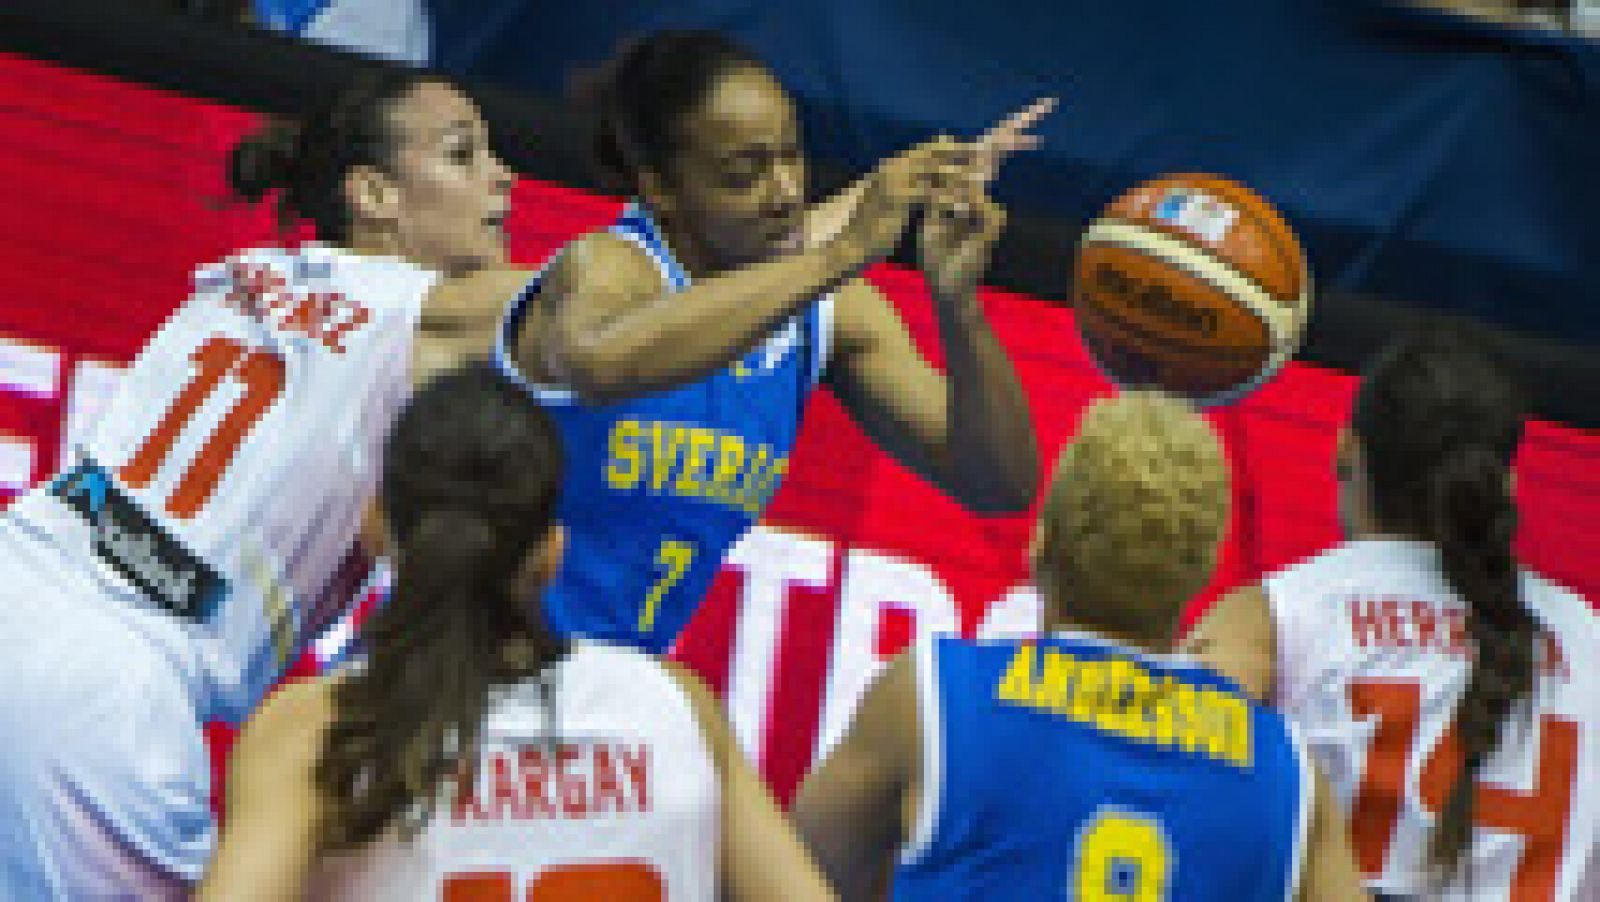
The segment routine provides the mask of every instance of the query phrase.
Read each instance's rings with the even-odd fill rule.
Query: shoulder
[[[560,294],[585,287],[594,288],[628,289],[656,293],[664,283],[657,264],[645,250],[632,241],[607,231],[596,231],[584,235],[567,244],[551,261],[545,274],[544,291]]]
[[[1525,604],[1538,616],[1558,631],[1586,639],[1585,646],[1591,648],[1600,646],[1600,612],[1594,603],[1577,592],[1541,575],[1523,570],[1520,582]]]
[[[1304,589],[1325,579],[1331,574],[1347,572],[1349,568],[1360,566],[1363,559],[1367,554],[1364,543],[1357,541],[1342,541],[1310,556],[1277,569],[1262,578],[1261,585],[1269,600],[1275,600],[1278,595]]]
[[[859,732],[867,742],[887,753],[900,752],[893,757],[907,761],[915,760],[914,748],[923,728],[921,712],[922,693],[920,687],[925,679],[931,687],[938,679],[934,670],[934,640],[925,640],[918,643],[889,662],[868,689],[861,705],[853,731]]]
[[[498,318],[506,308],[526,287],[534,277],[535,272],[524,267],[508,266],[487,267],[467,274],[442,279],[434,284],[429,296],[430,302],[424,312],[424,324],[437,320],[442,323],[474,322],[487,318]]]
[[[854,336],[864,330],[869,330],[874,323],[885,316],[898,317],[892,304],[879,288],[864,277],[857,276],[840,284],[833,292],[836,324],[841,338]]]
[[[1224,595],[1205,613],[1182,642],[1179,651],[1193,657],[1207,667],[1235,681],[1253,698],[1261,700],[1272,698],[1276,673],[1277,653],[1276,630],[1270,602],[1266,593],[1259,585],[1248,585]]]
[[[661,659],[655,662],[661,671],[682,693],[696,717],[703,724],[708,720],[713,721],[715,726],[722,727],[725,723],[722,706],[719,700],[700,676],[686,666],[675,661]]]
[[[894,305],[883,292],[865,278],[857,276],[841,284],[832,294],[831,335],[835,357],[847,359],[883,345],[885,339],[903,333],[905,328]]]
[[[724,772],[735,755],[741,755],[720,701],[702,679],[690,669],[678,662],[662,659],[657,662],[662,671],[681,691],[691,711],[719,772]]]

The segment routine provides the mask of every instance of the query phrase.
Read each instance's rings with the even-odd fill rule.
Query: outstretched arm
[[[1010,361],[982,313],[975,290],[1005,221],[1004,211],[985,193],[1001,160],[1038,142],[1028,130],[1054,107],[1054,98],[1044,98],[1002,121],[974,143],[934,142],[945,150],[931,174],[930,196],[918,236],[920,263],[934,301],[948,371],[942,375],[917,352],[903,323],[883,296],[861,280],[849,284],[837,295],[837,352],[829,377],[831,386],[862,427],[889,452],[976,512],[1017,512],[1031,504],[1038,472],[1036,441],[1026,397]],[[837,219],[851,195],[848,190],[817,212],[820,228]]]
[[[1027,399],[1008,356],[994,334],[977,301],[976,284],[1005,219],[1002,210],[983,194],[982,183],[962,177],[925,211],[919,244],[938,319],[947,368],[943,375],[918,353],[903,323],[886,298],[865,282],[855,281],[836,295],[837,351],[828,375],[831,388],[866,432],[893,455],[975,511],[993,513],[1022,511],[1032,502],[1038,471],[1036,441]]]
[[[924,174],[936,152],[923,144],[886,161],[867,178],[830,239],[807,249],[696,281],[683,291],[668,293],[648,255],[628,241],[603,232],[587,236],[567,247],[546,272],[540,299],[515,342],[514,356],[523,371],[538,381],[566,385],[588,400],[615,401],[691,381],[734,361],[757,345],[780,323],[894,249],[924,191]]]

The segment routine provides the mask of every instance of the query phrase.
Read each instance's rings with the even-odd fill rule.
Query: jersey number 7
[[[1350,823],[1361,871],[1369,877],[1381,874],[1405,798],[1419,798],[1426,809],[1436,813],[1443,808],[1462,761],[1454,723],[1441,737],[1418,772],[1408,772],[1407,760],[1418,730],[1421,690],[1415,681],[1357,680],[1350,684],[1350,704],[1355,717],[1378,717],[1361,783],[1352,806]],[[1512,877],[1510,898],[1516,902],[1543,902],[1554,898],[1555,883],[1565,844],[1565,832],[1570,815],[1577,758],[1578,730],[1573,722],[1547,715],[1539,717],[1537,743],[1539,752],[1532,791],[1524,792],[1485,783],[1476,783],[1473,813],[1475,825],[1519,835],[1525,839],[1523,854]]]

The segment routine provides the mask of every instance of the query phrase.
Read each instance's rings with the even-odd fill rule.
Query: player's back
[[[658,662],[636,651],[600,643],[578,642],[569,656],[549,673],[543,690],[532,678],[493,693],[475,769],[450,783],[441,793],[433,817],[412,840],[393,833],[364,850],[326,862],[309,896],[320,899],[505,899],[710,900],[716,898],[720,794],[715,767],[688,698]]]
[[[1592,658],[1600,643],[1600,621],[1584,599],[1530,573],[1521,576],[1520,596],[1541,625],[1532,704],[1517,705],[1497,747],[1479,771],[1469,863],[1443,888],[1432,881],[1425,861],[1433,827],[1450,789],[1460,755],[1453,721],[1470,673],[1465,603],[1444,580],[1437,550],[1427,543],[1385,539],[1352,541],[1264,580],[1276,625],[1280,707],[1299,725],[1307,744],[1348,812],[1357,859],[1370,888],[1389,894],[1521,902],[1592,899],[1600,892],[1600,875],[1594,874],[1600,804],[1600,677]]]
[[[1248,701],[1223,677],[1172,658],[1141,654],[1086,634],[1060,634],[1034,640],[978,642],[947,638],[918,646],[917,665],[924,752],[919,822],[895,872],[896,899],[1068,899],[1283,900],[1293,892],[1312,796],[1306,758],[1282,718]]]
[[[195,294],[160,329],[132,365],[86,443],[69,450],[58,478],[19,500],[5,526],[7,539],[95,586],[93,601],[75,586],[62,616],[83,616],[87,606],[139,621],[136,630],[203,668],[205,716],[238,716],[248,710],[328,612],[317,609],[321,598],[349,558],[362,510],[374,490],[386,431],[409,393],[411,343],[421,305],[435,275],[394,258],[361,257],[314,243],[294,251],[266,249],[242,253],[196,273]]]

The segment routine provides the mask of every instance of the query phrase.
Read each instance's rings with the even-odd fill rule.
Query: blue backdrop
[[[1237,177],[1275,200],[1303,236],[1321,285],[1468,313],[1511,327],[1587,344],[1600,339],[1600,318],[1589,313],[1600,284],[1600,48],[1591,43],[1400,9],[1376,0],[1123,0],[1113,3],[1067,0],[614,0],[560,4],[522,0],[432,0],[435,65],[453,73],[554,94],[576,67],[600,60],[625,36],[665,26],[713,27],[729,33],[759,52],[802,99],[811,151],[858,168],[936,128],[976,129],[1039,93],[1059,94],[1063,106],[1044,127],[1046,148],[1009,168],[998,191],[1012,205],[1080,222],[1135,181],[1167,171],[1206,170]]]

